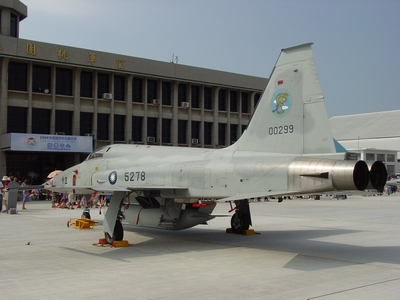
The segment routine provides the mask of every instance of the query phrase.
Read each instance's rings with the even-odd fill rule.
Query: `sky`
[[[180,64],[268,78],[282,48],[313,42],[313,53],[326,103],[328,117],[386,111],[400,109],[400,1],[394,0],[112,0],[21,0],[28,8],[28,17],[20,23],[20,38],[168,62],[177,56]]]

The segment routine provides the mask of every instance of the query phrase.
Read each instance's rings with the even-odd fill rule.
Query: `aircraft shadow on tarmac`
[[[180,231],[162,231],[154,229],[133,227],[124,225],[126,239],[130,241],[130,246],[126,248],[113,248],[108,246],[104,247],[104,251],[97,251],[74,249],[66,247],[61,248],[113,260],[126,261],[136,258],[166,255],[191,251],[201,252],[206,251],[239,248],[244,248],[291,253],[297,255],[283,267],[305,271],[310,271],[333,268],[358,264],[381,263],[400,265],[400,246],[368,246],[368,247],[316,240],[317,239],[361,232],[356,230],[334,229],[312,229],[285,231],[284,230],[258,231],[256,235],[249,236],[232,234],[228,234],[223,231],[206,227],[198,227]]]

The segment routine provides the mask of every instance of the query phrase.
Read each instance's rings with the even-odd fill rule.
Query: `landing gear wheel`
[[[123,227],[120,220],[117,219],[115,225],[113,236],[111,237],[109,233],[105,232],[105,238],[108,244],[112,245],[114,241],[121,241],[123,240],[124,230],[123,232]]]
[[[81,218],[91,219],[91,216],[89,212],[88,211],[84,211],[81,216]]]
[[[245,215],[238,211],[239,212],[235,212],[231,219],[231,227],[234,233],[241,234],[242,234],[244,230],[248,230],[250,225],[249,219],[246,217],[245,216]]]

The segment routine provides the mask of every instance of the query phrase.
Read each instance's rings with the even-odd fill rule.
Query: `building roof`
[[[2,48],[0,53],[0,57],[9,57],[12,59],[22,59],[35,62],[62,65],[69,67],[76,67],[86,69],[97,69],[101,71],[110,71],[114,72],[132,74],[153,78],[160,78],[168,80],[191,82],[214,86],[218,86],[236,89],[248,89],[261,91],[262,93],[269,79],[260,77],[246,75],[191,66],[168,62],[165,62],[119,54],[105,52],[68,46],[28,40],[6,36],[0,34],[0,44]]]
[[[395,110],[393,111],[388,111],[354,115],[340,116],[333,117],[329,120],[333,136],[340,144],[348,150],[365,149],[375,149],[397,151],[400,158],[400,110]]]
[[[337,141],[365,139],[400,138],[400,110],[392,110],[394,111],[389,111],[343,116],[336,116],[329,119],[333,136]]]

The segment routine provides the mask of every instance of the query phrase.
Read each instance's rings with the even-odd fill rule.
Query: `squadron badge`
[[[274,94],[271,100],[271,110],[273,114],[277,117],[282,117],[286,116],[289,112],[291,108],[292,104],[292,98],[289,92],[285,89],[278,89]]]

